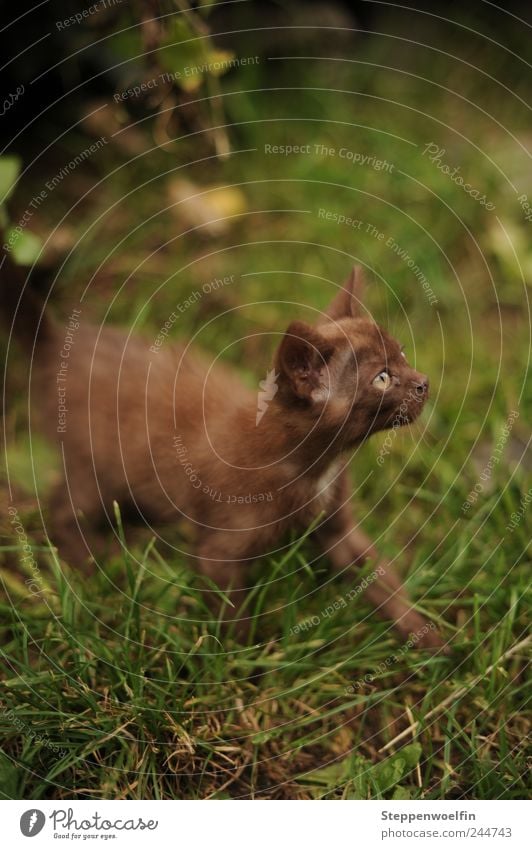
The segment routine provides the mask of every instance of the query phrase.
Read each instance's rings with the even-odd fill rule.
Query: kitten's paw
[[[415,611],[411,611],[396,624],[399,631],[405,640],[405,647],[409,648],[426,649],[438,653],[449,655],[451,652],[449,645],[444,639],[433,622],[428,621]]]

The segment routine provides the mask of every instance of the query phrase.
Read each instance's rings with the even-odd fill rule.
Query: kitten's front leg
[[[235,634],[243,641],[247,635],[250,627],[249,613],[241,610],[249,589],[251,558],[246,556],[246,545],[242,538],[238,539],[236,535],[224,532],[219,532],[208,535],[199,548],[195,566],[199,572],[209,578],[225,595],[229,602],[223,602],[219,594],[214,591],[206,590],[206,600],[213,613],[218,616],[221,611],[224,622],[233,625]]]
[[[365,589],[365,593],[382,618],[393,620],[396,628],[405,641],[413,634],[415,647],[440,649],[445,645],[435,626],[414,609],[406,591],[391,563],[379,555],[370,539],[356,527],[349,504],[340,502],[341,506],[323,524],[316,534],[322,549],[329,559],[335,571],[340,572],[347,570],[356,575],[356,568],[362,565],[369,559],[373,560],[376,577]],[[341,486],[342,491],[345,495],[345,486]]]

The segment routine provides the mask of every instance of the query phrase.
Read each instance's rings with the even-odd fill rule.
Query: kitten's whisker
[[[418,435],[418,442],[422,443],[429,449],[431,449],[431,445],[425,437],[427,431],[426,427],[422,428],[420,421],[415,421],[413,424],[416,428]]]
[[[418,440],[415,439],[415,436],[413,428],[410,425],[408,428],[412,442],[416,445],[418,444]]]

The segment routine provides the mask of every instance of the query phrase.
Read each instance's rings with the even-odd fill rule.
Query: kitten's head
[[[290,324],[277,352],[276,361],[281,399],[313,414],[326,426],[340,429],[348,442],[354,443],[377,431],[413,422],[420,413],[428,396],[428,377],[409,366],[399,343],[373,321],[361,315],[362,273],[356,267],[315,326],[297,320]]]

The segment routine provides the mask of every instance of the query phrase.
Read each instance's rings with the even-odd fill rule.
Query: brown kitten
[[[234,607],[223,612],[238,619],[238,609],[251,583],[249,572],[251,561],[279,548],[289,531],[304,532],[312,522],[318,523],[313,534],[337,573],[348,572],[356,582],[358,567],[371,557],[380,575],[365,591],[381,616],[392,619],[402,636],[423,632],[417,646],[441,647],[441,638],[413,608],[398,577],[359,527],[352,513],[345,455],[374,432],[418,418],[428,394],[428,378],[409,366],[397,342],[360,311],[361,272],[355,268],[316,326],[297,321],[290,324],[274,357],[274,372],[264,384],[257,415],[257,396],[244,386],[235,372],[217,363],[211,370],[209,361],[181,344],[150,351],[150,341],[116,329],[91,326],[75,314],[68,352],[64,350],[65,327],[55,323],[30,292],[22,300],[14,327],[27,346],[36,342],[32,384],[33,403],[42,407],[44,425],[51,437],[59,439],[64,465],[64,480],[59,484],[51,501],[52,537],[68,562],[86,561],[98,544],[97,525],[105,515],[113,522],[113,501],[134,506],[148,521],[175,522],[185,517],[197,527],[196,568],[229,594]],[[15,314],[18,299],[12,277],[18,269],[3,266],[1,287],[8,316]],[[64,411],[59,419],[57,387],[62,385]]]

